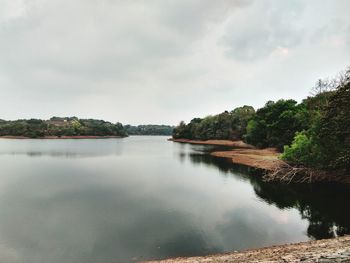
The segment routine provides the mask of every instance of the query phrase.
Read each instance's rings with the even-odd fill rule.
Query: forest
[[[182,122],[173,130],[173,138],[180,138],[200,140],[216,139],[237,140],[242,140],[259,148],[275,147],[282,153],[280,158],[296,166],[331,171],[337,174],[349,174],[350,168],[350,67],[332,79],[319,79],[311,90],[310,95],[299,103],[291,99],[281,99],[277,101],[268,101],[263,107],[256,110],[250,106],[238,107],[231,111],[226,111],[217,115],[193,119],[187,124]]]
[[[38,138],[48,136],[55,136],[59,137],[64,136],[119,136],[123,137],[127,136],[127,132],[121,123],[116,123],[114,124],[103,120],[87,119],[80,119],[76,117],[52,117],[51,119],[47,120],[34,119],[9,121],[0,120],[0,136],[17,136],[33,138]]]
[[[173,132],[174,127],[173,126],[165,125],[141,125],[135,126],[129,125],[125,125],[124,127],[129,135],[158,135],[171,136]]]

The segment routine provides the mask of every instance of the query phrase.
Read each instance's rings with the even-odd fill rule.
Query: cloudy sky
[[[307,95],[318,78],[330,77],[350,65],[350,0],[344,0],[229,0],[149,0],[129,1],[107,0],[0,0],[0,119],[31,118],[48,118],[52,116],[68,116],[89,117],[134,124],[157,123],[176,124],[181,120],[188,121],[196,116],[204,116],[232,109],[246,104],[261,108],[267,100],[276,100],[280,98],[292,98],[300,100]]]

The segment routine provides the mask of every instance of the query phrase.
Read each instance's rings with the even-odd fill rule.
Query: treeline
[[[171,136],[173,132],[174,127],[173,126],[165,125],[141,125],[135,126],[129,125],[125,125],[124,127],[129,135],[160,135]]]
[[[196,118],[186,125],[183,121],[174,129],[173,138],[180,138],[206,140],[211,139],[227,139],[234,140],[241,139],[260,148],[275,147],[283,152],[282,158],[296,165],[320,169],[332,170],[341,173],[350,173],[350,68],[331,80],[319,80],[312,90],[312,95],[305,99],[300,104],[293,100],[268,101],[263,108],[255,110],[250,106],[239,107],[230,112],[226,111],[220,114],[203,118]]]
[[[87,119],[80,119],[76,117],[66,117],[62,118],[58,117],[53,117],[49,120],[32,119],[24,120],[26,119],[11,121],[0,120],[0,136],[17,136],[33,138],[38,138],[48,136],[55,136],[59,137],[64,136],[120,136],[122,137],[127,136],[127,132],[121,123],[116,123],[114,124],[103,120]]]
[[[247,124],[250,119],[252,119],[255,114],[254,108],[250,106],[243,106],[235,109],[230,112],[226,111],[220,114],[212,116],[208,116],[204,118],[196,118],[192,119],[190,123],[186,124],[182,121],[173,131],[173,139],[182,138],[200,140],[216,139],[237,140],[242,138],[245,133]]]

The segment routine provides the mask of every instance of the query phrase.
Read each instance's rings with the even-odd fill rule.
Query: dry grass
[[[272,148],[265,149],[237,149],[229,151],[225,151],[215,152],[211,153],[212,156],[227,158],[231,159],[233,163],[238,164],[249,166],[254,168],[261,169],[268,171],[272,171],[278,167],[282,166],[285,162],[282,161],[278,158],[280,153],[276,149]]]

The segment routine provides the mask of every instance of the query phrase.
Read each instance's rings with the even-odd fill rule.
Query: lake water
[[[334,236],[350,232],[350,215],[348,209],[350,198],[349,188],[334,185],[324,186],[287,186],[263,183],[255,173],[241,167],[234,167],[225,160],[211,157],[207,154],[213,147],[168,142],[166,137],[145,137],[141,136],[120,139],[74,140],[0,140],[0,262],[7,263],[101,263],[122,262],[179,256],[202,255]]]

